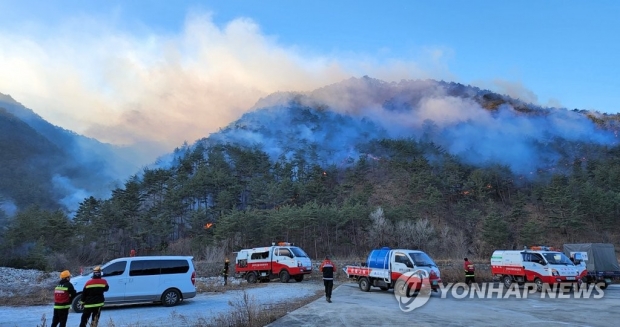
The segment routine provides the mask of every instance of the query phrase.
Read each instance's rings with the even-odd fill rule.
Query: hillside
[[[67,210],[76,210],[79,202],[91,195],[102,197],[108,196],[111,190],[121,184],[124,179],[138,171],[138,166],[122,158],[120,149],[51,124],[29,109],[24,107],[9,96],[0,93],[0,107],[6,128],[0,128],[0,143],[4,174],[0,175],[0,202],[7,211],[23,210],[32,205]],[[16,183],[17,179],[23,182]]]
[[[616,223],[620,212],[620,151],[617,138],[618,116],[555,108],[543,108],[470,86],[434,81],[403,81],[391,84],[366,77],[348,80],[305,94],[279,93],[260,100],[252,111],[218,131],[165,157],[112,192],[110,199],[91,197],[82,202],[74,220],[65,222],[73,232],[71,250],[62,250],[44,237],[60,224],[59,217],[36,210],[18,215],[5,234],[5,240],[35,243],[40,253],[69,255],[77,260],[98,260],[125,254],[132,248],[143,254],[166,253],[191,253],[199,258],[212,251],[229,252],[282,240],[298,243],[314,257],[330,254],[359,256],[373,246],[418,247],[437,257],[487,256],[495,248],[520,248],[524,245],[541,244],[560,246],[565,242],[620,242],[620,224]],[[36,215],[46,217],[40,232],[21,233]],[[15,245],[6,251],[19,253]]]

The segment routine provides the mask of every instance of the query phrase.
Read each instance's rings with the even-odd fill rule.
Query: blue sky
[[[469,84],[517,97],[540,105],[593,110],[610,113],[620,113],[620,25],[618,1],[396,1],[152,1],[58,1],[0,0],[0,93],[9,94],[53,123],[89,136],[115,143],[159,142],[170,148],[185,140],[190,142],[218,129],[247,111],[259,98],[276,91],[307,91],[351,77],[369,76],[388,81],[404,79],[433,78]]]

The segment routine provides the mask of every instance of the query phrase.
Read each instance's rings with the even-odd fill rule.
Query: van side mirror
[[[414,266],[411,262],[407,261],[406,264],[407,267],[410,268],[414,268]]]

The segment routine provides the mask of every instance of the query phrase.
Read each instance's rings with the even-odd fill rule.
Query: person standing
[[[89,319],[92,318],[90,327],[96,327],[100,316],[101,310],[104,305],[105,300],[104,293],[108,291],[109,287],[107,281],[102,278],[101,266],[98,266],[93,269],[93,275],[91,279],[87,281],[84,287],[81,300],[83,304],[84,310],[81,317],[80,327],[86,327]]]
[[[334,272],[336,268],[332,261],[331,261],[329,256],[326,256],[318,269],[323,273],[323,279],[325,288],[326,302],[332,303],[331,298],[333,286]]]
[[[227,285],[227,281],[229,270],[229,260],[227,257],[225,260],[223,273],[224,279],[224,283],[225,287]]]
[[[464,258],[464,265],[465,279],[465,283],[470,286],[470,283],[475,283],[475,268],[473,264],[467,259],[469,258]]]
[[[71,303],[76,294],[75,288],[73,286],[70,281],[71,275],[68,270],[65,270],[60,273],[60,280],[54,291],[54,312],[51,327],[66,327],[70,306],[71,308]]]

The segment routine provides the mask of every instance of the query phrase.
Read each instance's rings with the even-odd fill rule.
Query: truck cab
[[[294,246],[289,243],[281,242],[276,245],[265,247],[244,249],[237,252],[235,263],[235,274],[237,277],[244,278],[250,283],[254,283],[260,280],[267,281],[276,278],[285,283],[291,278],[300,283],[306,274],[310,274],[312,270],[310,258],[301,248]]]

